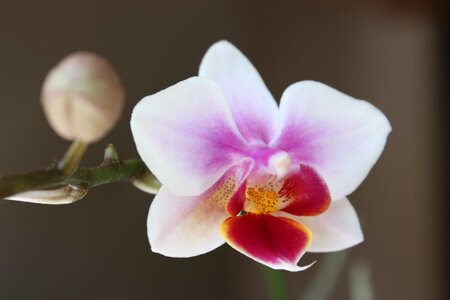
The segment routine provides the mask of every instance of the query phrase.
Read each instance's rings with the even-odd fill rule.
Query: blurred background
[[[445,27],[448,14],[443,2],[431,1],[329,1],[178,1],[19,1],[0,0],[0,173],[5,174],[45,167],[62,155],[70,144],[57,137],[45,120],[39,102],[41,84],[48,71],[67,54],[79,50],[94,51],[108,58],[120,73],[127,92],[126,108],[118,127],[99,143],[89,147],[83,166],[95,166],[101,161],[104,145],[114,142],[122,158],[138,157],[128,128],[131,109],[141,98],[196,74],[203,54],[211,44],[221,39],[228,39],[244,52],[259,70],[267,85],[277,100],[288,84],[305,79],[321,81],[357,98],[368,100],[382,110],[391,121],[393,128],[383,155],[366,180],[350,198],[360,217],[366,241],[344,254],[324,255],[305,255],[303,264],[319,259],[314,268],[298,273],[284,273],[292,299],[319,300],[323,298],[308,294],[327,265],[343,265],[333,288],[326,282],[318,285],[319,294],[329,287],[334,289],[329,299],[351,300],[447,299],[447,204],[443,196],[445,155],[443,124],[444,93],[448,86],[448,47]],[[171,259],[150,252],[146,232],[146,217],[152,197],[124,182],[93,189],[85,199],[69,206],[44,206],[0,200],[0,299],[269,299],[259,265],[225,245],[213,252],[190,259]]]

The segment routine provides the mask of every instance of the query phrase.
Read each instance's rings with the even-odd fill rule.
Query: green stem
[[[334,253],[330,253],[324,256],[317,264],[317,269],[312,282],[305,291],[303,295],[302,300],[321,300],[332,299],[330,296],[335,288],[339,278],[345,266],[345,265],[349,252],[348,250]]]
[[[289,300],[288,290],[287,292],[287,286],[284,279],[283,273],[281,271],[275,270],[261,265],[261,271],[262,269],[265,279],[267,288],[270,295],[270,299],[275,300]]]
[[[132,181],[146,171],[146,167],[142,160],[138,159],[131,159],[123,162],[119,161],[105,161],[101,166],[90,168],[79,168],[72,176],[66,177],[60,172],[58,168],[54,165],[46,169],[13,175],[9,175],[0,177],[0,199],[22,192],[56,186],[70,184],[74,185],[87,184],[92,187],[116,181]]]
[[[75,140],[71,145],[63,157],[57,164],[58,169],[64,177],[68,177],[75,173],[78,168],[80,161],[86,150],[89,145],[85,143],[80,141]]]
[[[75,185],[84,184],[88,184],[92,187],[117,181],[132,181],[146,171],[146,167],[144,163],[141,159],[131,159],[123,162],[117,161],[112,161],[100,166],[91,168],[81,168],[72,176],[64,180],[62,183]]]

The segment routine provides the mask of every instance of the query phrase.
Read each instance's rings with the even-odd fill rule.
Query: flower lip
[[[242,216],[227,218],[221,225],[220,232],[229,245],[255,260],[275,269],[282,269],[290,271],[299,271],[308,268],[310,265],[303,267],[296,265],[310,244],[312,239],[312,233],[307,227],[289,218],[282,217],[278,217],[268,214],[248,213]]]
[[[244,183],[245,187],[241,188],[239,199],[244,202],[242,209],[248,212],[259,213],[274,213],[278,211],[284,211],[294,215],[305,216],[310,216],[319,215],[328,209],[331,201],[329,190],[325,182],[315,170],[307,165],[301,164],[296,166],[292,166],[291,171],[281,178],[273,174],[268,174],[265,170],[255,171]]]

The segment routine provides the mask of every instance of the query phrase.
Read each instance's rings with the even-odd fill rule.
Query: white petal
[[[342,250],[361,243],[364,239],[358,217],[353,207],[347,198],[343,198],[332,202],[330,208],[324,213],[318,216],[308,217],[289,216],[293,219],[307,226],[312,231],[312,243],[306,252],[329,252]]]
[[[161,182],[175,194],[188,196],[199,195],[213,185],[231,166],[241,159],[247,146],[246,142],[240,134],[234,122],[229,105],[224,96],[219,86],[210,79],[194,77],[181,82],[156,94],[146,97],[138,103],[134,109],[131,120],[131,127],[133,135],[139,154],[149,168]]]
[[[325,180],[330,190],[333,199],[340,199],[354,191],[365,178],[383,150],[388,135],[391,130],[389,122],[382,112],[368,102],[355,99],[319,82],[309,81],[302,81],[288,87],[282,97],[280,107],[280,127],[274,140],[269,144],[273,147],[284,150],[290,154],[294,161],[293,163],[302,162],[311,165]]]
[[[278,110],[276,102],[264,83],[258,72],[252,64],[237,48],[227,41],[220,41],[211,46],[205,55],[200,66],[199,75],[211,78],[221,86],[231,106],[234,118],[240,131],[245,138],[249,141],[263,142],[268,143],[271,139],[275,131],[278,115]]]
[[[243,163],[243,167],[234,167],[229,171],[212,187],[204,193],[198,196],[178,196],[172,193],[164,186],[160,190],[153,201],[149,213],[147,226],[149,239],[152,251],[171,257],[189,257],[199,255],[210,251],[222,245],[224,241],[220,233],[220,225],[228,216],[225,210],[225,203],[234,193],[237,187],[237,183],[241,180],[240,176],[247,171],[248,164]]]

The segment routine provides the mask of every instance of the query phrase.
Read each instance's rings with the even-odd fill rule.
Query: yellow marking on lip
[[[246,198],[249,203],[248,211],[256,213],[271,213],[277,211],[278,202],[278,198],[277,193],[271,190],[265,190],[261,188],[248,188],[246,192]]]

